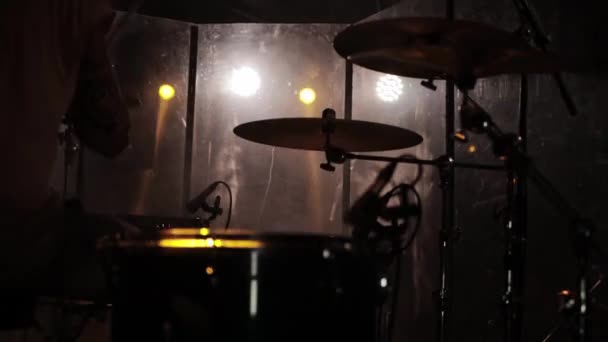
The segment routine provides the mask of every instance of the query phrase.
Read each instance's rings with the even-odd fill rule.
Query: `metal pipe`
[[[345,71],[345,95],[344,120],[352,120],[353,80],[353,64],[346,60]],[[343,171],[342,213],[344,218],[350,207],[351,183],[351,164],[349,160],[346,160],[344,164]],[[348,226],[343,221],[343,230],[345,234],[347,232]]]
[[[184,212],[186,212],[185,203],[189,202],[191,189],[192,173],[193,149],[196,102],[197,75],[198,69],[198,51],[199,29],[197,25],[192,25],[190,28],[190,54],[188,74],[188,91],[186,117],[186,126],[185,143],[183,179],[182,202],[184,206]]]
[[[453,246],[452,242],[454,227],[454,197],[455,191],[454,187],[455,175],[454,168],[452,163],[447,163],[440,169],[440,173],[442,194],[442,223],[440,233],[439,253],[440,265],[440,284],[438,304],[438,330],[436,338],[438,342],[445,342],[449,340],[450,328],[450,319],[452,302],[453,278]],[[455,127],[455,86],[453,80],[446,80],[445,113],[445,153],[448,161],[453,162],[455,158],[455,143],[454,139]],[[446,0],[446,17],[452,21],[455,17],[454,0]]]
[[[344,156],[347,160],[362,160],[369,161],[392,162],[421,165],[437,166],[441,166],[441,164],[446,162],[444,157],[431,160],[426,160],[408,157],[391,157],[357,154],[349,153],[345,153]],[[452,165],[457,168],[474,169],[496,171],[504,171],[505,167],[502,165],[479,164],[473,163],[451,162]]]

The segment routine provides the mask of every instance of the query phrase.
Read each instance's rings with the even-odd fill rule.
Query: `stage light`
[[[210,266],[205,268],[207,269],[205,270],[207,275],[213,275],[214,273],[214,268]]]
[[[305,88],[300,91],[299,96],[300,101],[305,104],[308,105],[313,104],[316,99],[316,93],[313,89],[309,88]]]
[[[330,251],[328,249],[324,249],[322,253],[324,259],[329,259],[331,255]]]
[[[476,145],[470,144],[472,145],[469,145],[468,150],[469,154],[470,152],[471,154],[476,152],[477,150],[477,149]]]
[[[376,84],[376,91],[377,95],[382,101],[387,102],[393,102],[397,101],[403,92],[403,83],[399,77],[392,75],[385,75],[380,77]]]
[[[253,69],[249,67],[242,67],[237,69],[233,69],[231,83],[231,88],[234,93],[240,96],[249,97],[255,95],[259,89],[261,85],[261,80],[259,74]]]
[[[161,85],[158,92],[160,97],[164,100],[167,101],[172,99],[175,95],[175,90],[173,86],[166,84],[162,84],[164,85]]]

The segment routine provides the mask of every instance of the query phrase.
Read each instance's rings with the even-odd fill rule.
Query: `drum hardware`
[[[548,46],[550,42],[549,37],[543,29],[539,19],[535,12],[531,7],[527,0],[513,0],[515,6],[518,12],[520,18],[521,24],[520,32],[531,44],[544,52],[548,52]],[[552,73],[553,78],[557,85],[563,101],[571,116],[578,116],[578,111],[570,93],[557,69],[556,71]]]
[[[437,87],[434,82],[434,79],[427,79],[429,80],[424,80],[420,82],[421,85],[426,88],[430,90],[435,91],[437,90]]]
[[[374,318],[373,314],[381,293],[381,285],[374,281],[375,268],[370,259],[359,254],[352,248],[352,239],[344,237],[319,236],[311,234],[258,233],[234,230],[219,233],[212,230],[180,229],[176,231],[168,230],[114,241],[108,240],[99,247],[113,262],[112,274],[115,297],[113,319],[113,340],[119,342],[138,338],[153,341],[181,341],[200,340],[199,336],[220,341],[276,341],[288,339],[305,340],[317,338],[322,331],[323,341],[347,339],[371,341],[373,337]],[[212,325],[205,327],[196,314],[199,310],[207,311]],[[188,240],[208,242],[189,244]],[[173,328],[163,330],[164,326]]]
[[[475,23],[453,20],[454,1],[447,0],[448,18],[402,18],[376,21],[351,26],[336,37],[334,47],[341,56],[353,63],[372,70],[397,75],[424,79],[420,85],[435,91],[431,80],[442,79],[447,80],[446,103],[446,117],[447,161],[453,162],[453,139],[462,142],[468,140],[464,131],[458,132],[452,138],[453,126],[453,84],[467,96],[466,91],[473,88],[478,78],[502,74],[522,74],[520,111],[520,135],[508,134],[494,135],[493,144],[495,155],[504,157],[507,171],[508,218],[505,225],[507,233],[506,254],[507,292],[504,299],[505,307],[505,341],[521,341],[521,301],[514,302],[512,297],[520,297],[523,289],[524,244],[526,231],[526,180],[530,175],[521,175],[520,167],[513,165],[512,149],[526,153],[527,122],[526,118],[527,94],[527,80],[525,73],[553,73],[563,99],[572,115],[576,115],[576,108],[558,72],[576,70],[575,66],[547,52],[548,39],[526,0],[513,0],[523,23],[520,32],[529,42],[513,34]],[[447,306],[449,301],[444,292],[449,286],[445,287],[444,276],[449,274],[447,254],[449,250],[446,232],[451,230],[453,207],[453,168],[448,166],[440,170],[443,194],[444,222],[441,237],[441,281],[438,336],[439,341],[447,340]],[[586,252],[579,252],[581,264],[586,264]],[[538,47],[541,51],[532,48],[529,43]],[[583,229],[585,238],[589,230]],[[584,241],[578,245],[587,245]],[[585,251],[587,247],[578,249]]]
[[[62,123],[58,133],[58,138],[60,146],[63,146],[64,152],[63,190],[62,195],[63,201],[68,201],[70,198],[70,191],[74,185],[77,197],[79,198],[82,196],[83,184],[83,151],[76,135],[74,124],[67,116],[62,119]],[[71,178],[73,175],[75,158],[78,163],[76,166],[76,184],[72,185],[71,182]]]
[[[561,314],[561,320],[555,324],[542,341],[543,342],[549,342],[562,327],[570,328],[572,324],[573,319],[576,318],[577,312],[577,294],[569,289],[564,289],[557,294],[558,300],[558,307]],[[592,295],[604,283],[605,275],[598,271],[598,279],[589,291]],[[608,306],[605,306],[597,302],[592,298],[592,303],[593,309],[599,310],[608,313]]]
[[[210,216],[206,218],[198,218],[201,220],[201,224],[205,227],[209,227],[215,219],[223,214],[223,210],[221,207],[221,198],[218,194],[214,200],[213,205],[209,205],[207,202],[208,197],[216,190],[220,184],[226,188],[229,195],[229,205],[225,229],[228,229],[231,219],[233,202],[232,197],[232,192],[230,186],[226,183],[222,181],[215,181],[208,186],[198,195],[187,203],[186,206],[187,211],[193,214],[200,209],[204,212],[210,214]]]
[[[191,213],[195,213],[198,209],[202,209],[203,212],[211,214],[208,218],[202,219],[201,224],[206,227],[210,226],[211,222],[217,218],[217,216],[221,216],[223,212],[222,208],[220,206],[221,199],[219,195],[215,197],[213,206],[211,206],[207,203],[207,199],[220,183],[215,181],[206,188],[198,195],[193,199],[187,203],[186,208]]]
[[[420,166],[418,175],[412,184],[399,184],[381,196],[382,191],[391,179],[398,163],[394,161],[378,173],[376,179],[352,206],[345,215],[344,222],[350,224],[353,228],[352,235],[356,248],[364,250],[364,255],[369,255],[371,260],[375,260],[379,273],[380,287],[385,290],[381,296],[385,302],[389,295],[392,299],[387,310],[383,301],[379,301],[378,318],[378,332],[377,341],[392,341],[392,333],[396,319],[397,303],[400,284],[401,259],[403,251],[407,250],[414,240],[420,227],[422,218],[421,198],[414,186],[421,176],[422,170]],[[392,265],[394,269],[393,283],[389,285],[388,276]],[[389,205],[396,197],[398,205]],[[410,223],[414,218],[416,222],[414,226],[410,228]],[[416,200],[413,204],[410,198],[410,192]],[[404,236],[411,230],[409,237],[406,241]]]
[[[352,159],[372,161],[382,161],[392,163],[378,175],[376,181],[352,208],[348,219],[355,225],[353,237],[357,247],[369,248],[369,241],[365,240],[365,234],[354,233],[358,231],[366,232],[369,227],[377,227],[374,216],[380,206],[374,199],[388,181],[397,163],[435,166],[438,167],[444,201],[443,205],[445,209],[454,208],[450,201],[446,202],[452,171],[455,167],[504,171],[504,166],[456,162],[448,156],[442,156],[433,160],[422,160],[410,156],[390,157],[356,154],[347,151],[358,150],[373,151],[380,147],[406,148],[416,145],[422,141],[416,133],[386,125],[381,125],[360,121],[342,121],[334,118],[333,110],[325,110],[323,119],[305,118],[263,120],[242,124],[234,129],[235,134],[247,140],[279,147],[286,147],[307,150],[324,151],[327,161],[321,165],[322,170],[335,171],[333,163],[339,164]],[[441,258],[441,285],[438,302],[443,322],[448,318],[448,302],[450,294],[447,281],[450,270],[450,257],[442,248]],[[440,246],[448,246],[453,237],[453,229],[442,229],[440,236]]]
[[[320,164],[321,169],[332,172],[335,171],[335,167],[332,164],[332,162],[336,162],[337,158],[334,153],[334,149],[331,143],[331,135],[335,133],[336,127],[336,113],[333,109],[327,108],[322,113],[322,132],[325,137],[325,143],[324,147],[326,159],[325,163]]]
[[[513,255],[522,255],[515,249],[522,249],[525,245],[525,237],[513,228],[518,226],[517,220],[521,220],[519,213],[514,212],[515,186],[520,179],[529,179],[534,183],[543,197],[568,219],[570,228],[572,248],[578,263],[576,315],[577,319],[575,340],[581,342],[587,342],[591,340],[589,310],[591,302],[590,289],[590,249],[593,243],[593,235],[597,228],[593,222],[581,215],[555,187],[535,166],[532,160],[518,145],[520,140],[516,135],[505,133],[495,124],[490,115],[470,97],[465,95],[461,109],[462,124],[464,128],[470,131],[484,134],[493,142],[495,155],[504,160],[507,171],[507,186],[510,210],[506,223],[507,241],[507,259],[505,264],[507,275],[507,291],[504,297],[504,302],[506,313],[506,324],[515,323],[510,319],[515,319],[521,299],[516,297],[522,289],[522,279],[517,277],[520,271],[515,268],[522,265],[513,265],[520,260],[513,260]],[[506,335],[516,340],[516,336]]]
[[[336,49],[351,62],[374,70],[411,77],[423,78],[422,85],[435,91],[434,79],[454,81],[466,96],[461,112],[466,130],[489,136],[493,143],[494,153],[505,161],[505,165],[482,165],[455,162],[448,148],[448,155],[432,160],[421,160],[410,157],[393,158],[352,154],[352,152],[378,151],[412,147],[422,142],[422,137],[413,132],[394,127],[366,122],[337,119],[335,111],[327,109],[321,118],[299,118],[264,120],[240,125],[234,129],[234,133],[248,140],[274,146],[326,152],[326,162],[320,165],[325,171],[335,171],[335,165],[351,159],[383,161],[392,163],[379,174],[376,181],[351,209],[349,219],[369,248],[371,239],[381,251],[395,250],[397,238],[402,236],[405,230],[397,224],[398,218],[420,215],[411,208],[386,208],[385,197],[380,197],[381,184],[399,163],[438,166],[444,198],[444,216],[449,215],[454,206],[448,195],[453,184],[453,170],[457,167],[503,171],[507,170],[509,205],[506,230],[511,236],[507,241],[507,254],[522,248],[524,240],[508,227],[522,217],[516,206],[519,193],[514,187],[528,177],[544,188],[544,194],[559,208],[571,209],[568,204],[535,168],[521,147],[519,135],[503,133],[491,120],[490,116],[468,97],[466,90],[472,88],[478,78],[505,73],[554,72],[565,70],[565,64],[552,56],[539,53],[513,35],[473,23],[420,18],[413,20],[393,20],[357,25],[347,30],[336,39]],[[567,214],[575,223],[575,249],[581,265],[577,308],[581,326],[585,327],[587,323],[584,298],[587,298],[588,245],[593,226],[582,219],[575,211],[567,210]],[[440,291],[440,308],[442,317],[447,316],[448,288],[445,283],[448,273],[449,256],[442,248],[441,263],[442,287]],[[518,310],[516,292],[506,292],[504,306],[510,320]],[[200,208],[212,214],[213,219],[222,213],[217,196],[215,206],[209,206],[205,199],[215,190],[217,183],[200,204]],[[442,247],[450,242],[449,229],[443,228],[440,235]],[[515,260],[508,260],[506,273],[516,273]],[[521,279],[511,279],[506,287],[517,288]],[[507,340],[518,340],[509,333],[520,329],[507,327]],[[378,216],[392,223],[387,227],[377,223]],[[584,335],[579,336],[583,342],[588,334],[584,328]],[[506,325],[515,324],[517,317]],[[450,226],[451,219],[443,219]],[[396,225],[399,229],[389,230]]]
[[[332,129],[330,136],[330,145],[352,152],[363,152],[386,151],[409,148],[419,144],[424,140],[419,134],[410,130],[390,125],[358,120],[330,119],[328,115],[324,118],[286,118],[268,119],[249,122],[239,125],[233,129],[234,134],[246,140],[270,146],[311,151],[327,151],[327,134],[323,130],[324,125],[327,130]]]
[[[469,21],[437,18],[397,18],[362,23],[350,27],[338,34],[334,42],[334,48],[341,56],[355,64],[376,71],[400,76],[425,79],[428,86],[428,80],[454,80],[459,89],[472,89],[478,79],[503,74],[536,73],[550,73],[577,69],[571,63],[547,52],[537,50],[529,46],[526,41],[515,34],[486,25]]]

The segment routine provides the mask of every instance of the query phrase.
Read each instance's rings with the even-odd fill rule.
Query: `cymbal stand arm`
[[[524,36],[529,39],[531,43],[543,51],[547,53],[550,40],[542,27],[538,17],[529,4],[527,0],[513,0],[515,6],[520,17]],[[578,115],[578,110],[567,87],[566,86],[560,73],[555,73],[552,75],[558,87],[561,96],[567,108],[570,115],[574,116]]]
[[[442,156],[438,158],[430,160],[420,159],[409,157],[391,157],[357,154],[341,151],[334,149],[332,152],[342,154],[338,159],[343,160],[359,160],[385,162],[393,162],[405,164],[435,166],[439,166],[446,161],[447,156]],[[455,168],[475,169],[495,171],[504,171],[505,169],[503,165],[480,164],[472,163],[455,162],[452,160],[451,162]]]

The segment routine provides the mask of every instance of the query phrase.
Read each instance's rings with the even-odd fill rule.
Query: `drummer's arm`
[[[127,146],[129,141],[129,131],[130,125],[128,111],[115,78],[108,54],[108,48],[106,40],[106,34],[113,17],[113,13],[109,7],[107,12],[95,23],[89,32],[80,70],[79,79],[73,103],[68,117],[74,124],[76,132],[79,138],[85,145],[107,157],[114,157],[121,153]]]

